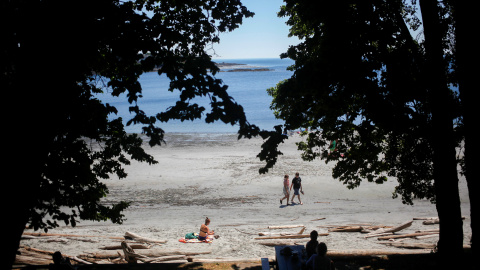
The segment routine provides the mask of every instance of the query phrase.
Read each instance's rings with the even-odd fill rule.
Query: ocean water
[[[272,98],[267,94],[266,89],[274,86],[279,82],[292,76],[292,72],[285,69],[294,62],[289,59],[222,59],[213,61],[220,63],[234,63],[243,64],[234,68],[266,68],[270,71],[254,71],[226,72],[233,67],[229,66],[223,68],[224,72],[217,73],[215,77],[222,80],[224,84],[228,86],[228,93],[238,103],[243,106],[248,121],[264,129],[272,130],[274,126],[283,124],[282,120],[276,119],[270,108]],[[176,103],[179,95],[179,91],[168,92],[169,80],[165,75],[160,76],[155,72],[150,72],[142,75],[140,81],[143,91],[143,97],[138,100],[139,107],[149,116],[165,110]],[[238,126],[233,126],[220,122],[206,124],[204,118],[193,121],[170,121],[166,123],[156,122],[158,126],[166,132],[185,133],[234,133],[238,132]],[[110,95],[100,95],[99,98],[104,102],[116,107],[119,112],[116,116],[111,114],[111,118],[122,117],[128,133],[141,133],[141,125],[126,126],[127,121],[132,117],[128,109],[130,105],[127,101],[126,96],[114,97]],[[192,101],[205,107],[206,111],[210,110],[208,98],[196,98]]]

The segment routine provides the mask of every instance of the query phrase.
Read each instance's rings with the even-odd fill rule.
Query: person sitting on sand
[[[210,224],[210,220],[208,217],[205,219],[205,223],[201,225],[200,232],[197,240],[206,241],[209,235],[213,235],[214,233],[214,231],[213,230],[209,230],[208,225]]]
[[[332,260],[326,256],[327,251],[327,247],[325,243],[323,242],[322,242],[317,245],[316,251],[317,253],[312,255],[308,260],[306,264],[307,268],[307,269],[318,270],[334,270],[335,268],[334,264]]]
[[[280,203],[282,204],[283,199],[287,199],[287,205],[289,205],[289,176],[285,174],[283,184],[283,190],[284,196],[281,200],[280,198]]]
[[[310,239],[312,239],[308,242],[307,242],[306,246],[307,260],[314,254],[316,253],[316,248],[318,244],[317,237],[318,239],[318,233],[316,230],[312,230],[310,234]]]

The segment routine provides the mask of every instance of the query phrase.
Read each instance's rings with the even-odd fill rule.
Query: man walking
[[[290,192],[293,186],[294,192],[294,193],[291,200],[292,204],[294,202],[293,200],[295,196],[298,196],[298,199],[301,205],[303,205],[302,201],[301,203],[300,192],[303,194],[304,194],[303,189],[301,183],[301,178],[299,177],[299,173],[297,172],[292,180],[292,183],[290,187]]]

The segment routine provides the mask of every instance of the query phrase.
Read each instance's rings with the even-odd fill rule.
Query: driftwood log
[[[440,219],[437,217],[427,217],[425,218],[414,218],[414,220],[425,220],[421,223],[424,225],[431,225],[438,224],[440,223]],[[464,218],[466,217],[462,216],[462,220],[466,219]]]
[[[48,236],[67,237],[93,237],[106,238],[111,239],[122,240],[125,238],[121,237],[115,237],[100,235],[84,235],[66,234],[62,234],[44,233],[26,232],[25,232],[22,234],[28,236],[43,237]]]
[[[340,227],[332,228],[327,231],[331,232],[360,232],[364,230],[365,229],[361,226],[343,226],[345,227]]]
[[[436,246],[436,244],[418,243],[414,243],[396,242],[380,242],[380,244],[382,244],[399,248],[414,249],[434,249]]]
[[[145,263],[155,263],[166,262],[173,263],[171,262],[180,263],[184,263],[188,262],[187,259],[186,255],[173,255],[157,257],[152,258],[144,255],[138,254],[124,241],[123,241],[121,245],[124,253],[124,257],[127,262],[130,263],[137,263],[137,259]]]
[[[162,240],[147,238],[136,234],[131,232],[126,232],[124,238],[125,236],[125,239],[135,240],[135,241],[143,243],[164,243],[168,242],[166,240]]]
[[[291,228],[306,227],[303,225],[282,225],[280,226],[268,226],[268,229],[284,229]]]
[[[304,245],[308,242],[307,241],[301,242],[289,240],[278,240],[274,241],[259,241],[258,243],[262,245],[269,246],[287,246],[300,245]]]
[[[128,263],[137,263],[137,260],[141,258],[145,258],[147,256],[140,255],[135,253],[135,252],[124,240],[121,244],[124,254],[124,258],[127,262]]]
[[[259,263],[261,262],[261,258],[214,258],[210,259],[204,258],[193,258],[189,261],[193,262],[204,263],[235,263],[246,262]],[[271,257],[273,258],[269,258],[267,259],[271,262],[275,262],[275,258]]]
[[[121,250],[123,249],[122,245],[114,245],[110,246],[105,246],[100,248],[100,249],[105,250]],[[148,249],[152,246],[148,245],[149,246],[142,244],[129,244],[130,247],[134,249]]]
[[[255,238],[254,238],[255,240],[274,239],[291,239],[304,238],[308,238],[311,236],[308,234],[291,234],[293,235],[289,235],[271,236],[263,236]],[[318,236],[327,236],[330,234],[326,233],[319,233]]]
[[[426,249],[418,250],[394,250],[372,249],[362,249],[360,250],[328,250],[327,252],[327,256],[331,257],[348,256],[352,257],[367,256],[374,256],[391,255],[414,254],[427,254],[431,253],[431,250],[424,250]]]
[[[261,232],[257,234],[260,236],[277,235],[285,236],[286,235],[296,235],[294,234],[301,235],[305,231],[306,227],[303,227],[298,233],[284,232]]]
[[[402,238],[412,238],[414,237],[427,235],[438,234],[438,232],[425,232],[421,233],[414,233],[406,234],[394,235],[378,237],[377,239],[380,240],[386,240]]]
[[[376,237],[387,234],[392,234],[396,232],[400,231],[411,226],[413,222],[413,220],[408,222],[407,222],[400,225],[396,227],[385,229],[379,229],[367,234],[365,237],[366,238],[372,237]]]
[[[174,255],[180,255],[191,256],[205,254],[210,254],[212,251],[185,251],[181,250],[153,249],[143,249],[139,250],[136,250],[136,253],[148,257],[158,257]],[[119,257],[118,251],[112,250],[104,250],[93,253],[85,254],[86,257],[101,259],[110,259]]]

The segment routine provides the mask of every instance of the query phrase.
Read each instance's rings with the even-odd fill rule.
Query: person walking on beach
[[[300,203],[301,204],[303,205],[302,201],[301,203],[300,192],[304,195],[303,190],[301,183],[301,179],[298,172],[296,172],[295,176],[292,180],[292,185],[291,183],[290,190],[291,190],[293,186],[294,192],[291,201],[293,204],[294,197],[297,196]]]
[[[335,266],[332,260],[326,256],[327,251],[327,247],[325,243],[323,242],[322,242],[317,245],[316,251],[318,251],[308,259],[306,263],[307,269],[311,270],[334,270]]]
[[[280,203],[282,204],[283,199],[287,199],[287,205],[289,205],[289,176],[287,174],[284,176],[283,185],[283,190],[284,196],[281,200],[280,198]]]

